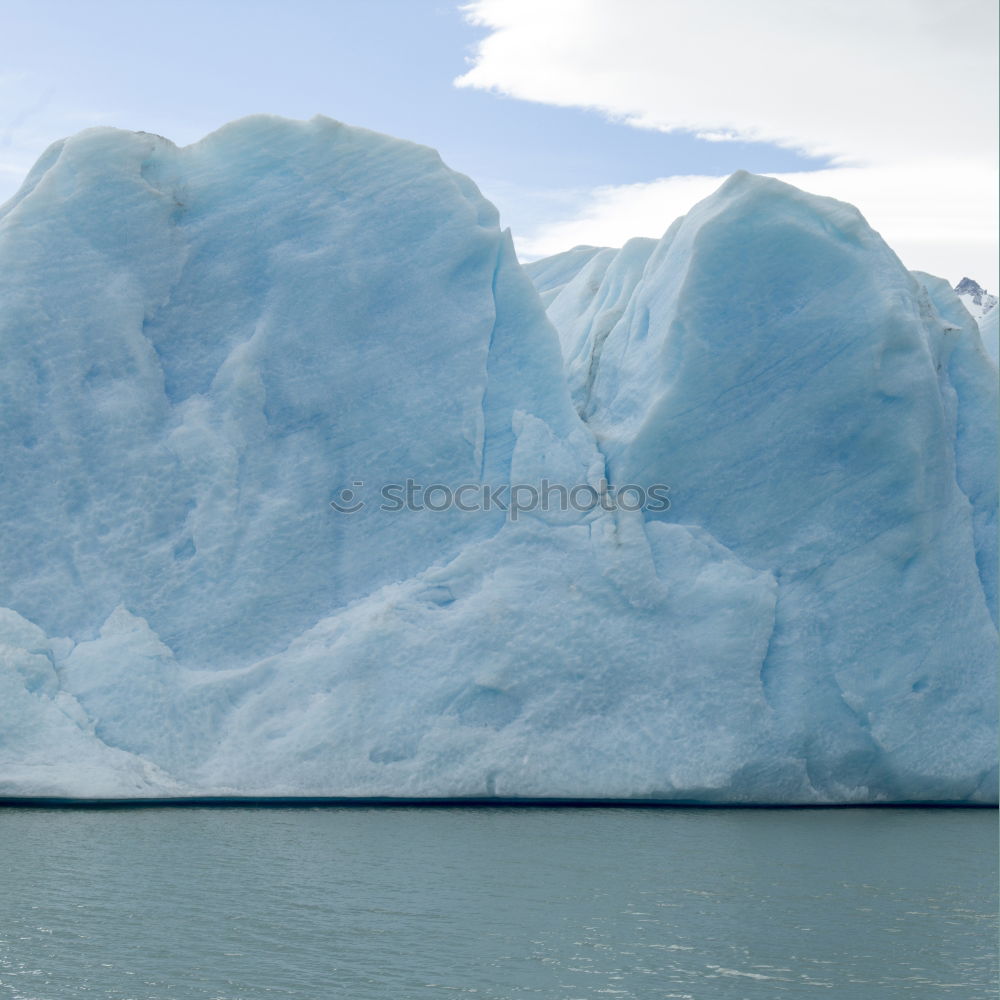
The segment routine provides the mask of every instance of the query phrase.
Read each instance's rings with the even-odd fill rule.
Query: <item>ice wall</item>
[[[996,390],[974,326],[931,277],[910,275],[853,208],[740,174],[657,240],[633,240],[619,252],[586,247],[530,266],[540,299],[478,190],[427,149],[320,118],[304,124],[261,116],[237,122],[183,150],[158,136],[96,128],[52,147],[0,215],[0,468],[0,685],[0,795],[94,797],[229,795],[632,797],[728,802],[995,801]],[[602,509],[526,512],[515,524],[500,512],[379,511],[377,490],[388,483],[601,485],[670,484],[672,508],[662,513]],[[347,487],[367,506],[349,515],[328,506]]]

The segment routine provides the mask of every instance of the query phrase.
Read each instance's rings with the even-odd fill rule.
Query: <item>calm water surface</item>
[[[977,810],[736,810],[338,809],[165,809],[86,811],[0,809],[0,999],[247,1000],[284,997],[401,1000],[470,994],[483,998],[727,998],[985,998],[997,996],[996,813]]]

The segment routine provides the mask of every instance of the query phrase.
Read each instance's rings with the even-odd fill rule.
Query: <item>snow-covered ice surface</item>
[[[975,281],[965,276],[955,287],[954,291],[962,303],[973,317],[978,320],[997,307],[998,301],[997,296],[990,294]]]
[[[978,320],[978,324],[983,342],[987,352],[992,359],[995,365],[1000,364],[1000,308],[995,307]]]
[[[989,293],[973,279],[965,277],[955,286],[954,291],[966,309],[978,323],[985,348],[995,364],[1000,362],[1000,336],[998,336],[998,317],[1000,313],[997,296]]]
[[[255,116],[181,150],[158,136],[96,128],[53,146],[0,214],[0,453],[5,483],[0,498],[0,795],[75,797],[234,795],[680,799],[719,802],[996,801],[996,382],[974,322],[944,281],[909,274],[853,208],[741,173],[657,240],[633,240],[620,251],[584,247],[528,266],[534,289],[488,201],[428,149],[319,118],[304,123]],[[670,484],[672,508],[664,514],[619,511],[504,513],[333,511],[327,502],[353,483],[552,483],[597,485],[605,475],[615,484]]]

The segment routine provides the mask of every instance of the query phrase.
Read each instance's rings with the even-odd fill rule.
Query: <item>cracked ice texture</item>
[[[995,801],[996,385],[973,323],[943,282],[909,274],[852,207],[739,174],[657,240],[633,240],[621,252],[585,247],[529,266],[542,298],[519,266],[491,205],[428,149],[322,119],[299,123],[255,116],[181,150],[157,136],[97,128],[52,147],[0,215],[0,339],[4,354],[0,447],[6,486],[0,498],[0,663],[0,794],[77,796],[250,795],[656,797],[738,802]],[[670,483],[674,507],[660,519],[601,512],[528,516],[514,526],[496,515],[331,513],[328,498],[350,482],[595,482],[606,473],[613,482]]]

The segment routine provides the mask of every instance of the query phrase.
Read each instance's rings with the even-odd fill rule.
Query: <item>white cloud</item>
[[[997,13],[994,0],[763,0],[478,0],[467,7],[469,17],[493,31],[480,45],[474,66],[457,82],[555,105],[593,107],[647,128],[726,133],[862,162],[907,157],[916,149],[955,156],[992,154],[997,134],[995,93]]]
[[[766,141],[832,158],[838,168],[786,176],[802,188],[855,202],[909,265],[951,276],[974,270],[987,284],[996,277],[997,5],[993,0],[871,0],[867,3],[840,0],[482,0],[468,5],[467,16],[491,29],[460,85],[489,89],[515,97],[557,105],[591,107],[640,127],[688,131],[719,142],[734,138]],[[521,245],[529,255],[552,252],[580,242],[616,245],[630,235],[656,235],[720,182],[720,178],[671,177],[645,184],[595,191],[568,217],[527,234]]]

